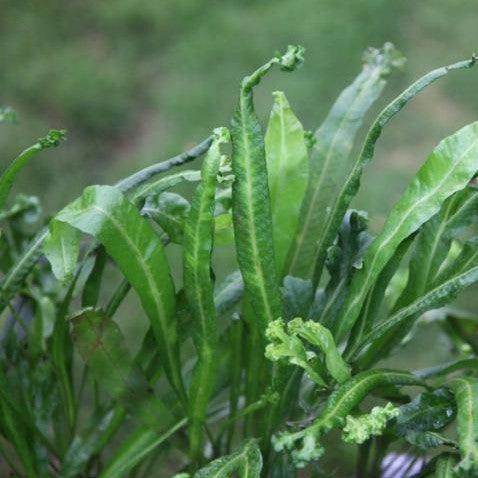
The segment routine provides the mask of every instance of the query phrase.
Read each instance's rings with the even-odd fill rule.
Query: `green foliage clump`
[[[430,71],[391,101],[372,124],[356,157],[351,147],[367,112],[380,95],[394,69],[404,64],[401,55],[388,43],[381,49],[368,49],[361,72],[341,94],[311,140],[282,91],[274,93],[274,103],[265,135],[254,103],[254,89],[274,66],[291,73],[305,60],[303,47],[289,46],[284,55],[276,55],[242,80],[231,126],[216,128],[199,145],[166,161],[142,169],[112,185],[93,185],[51,217],[43,217],[38,199],[20,195],[9,204],[10,193],[19,174],[43,150],[60,145],[66,133],[55,129],[18,155],[0,177],[0,311],[3,325],[0,337],[0,430],[3,458],[14,476],[31,478],[96,476],[103,478],[169,476],[201,478],[222,477],[299,476],[299,469],[325,464],[330,449],[327,434],[341,430],[344,442],[358,445],[358,469],[362,476],[379,476],[384,457],[392,446],[432,458],[424,471],[474,477],[478,469],[478,350],[475,314],[448,307],[460,292],[478,281],[477,223],[478,122],[467,125],[443,140],[431,153],[375,237],[368,230],[367,213],[349,208],[360,186],[363,168],[373,159],[376,143],[390,121],[425,87],[454,71],[473,67],[476,57]],[[422,371],[378,368],[379,361],[401,349],[417,324],[437,323],[453,347],[453,361]],[[117,311],[133,292],[143,313],[144,333],[134,348]],[[217,265],[225,251],[233,266],[223,278]],[[170,171],[203,156],[201,168]],[[182,275],[176,276],[172,254],[181,251]],[[187,182],[196,188],[191,198],[175,187]],[[362,402],[371,403],[371,413],[359,415]]]

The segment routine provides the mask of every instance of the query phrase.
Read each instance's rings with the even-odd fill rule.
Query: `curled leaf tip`
[[[372,436],[376,436],[382,434],[387,424],[387,421],[398,416],[400,414],[399,409],[389,402],[385,407],[374,407],[369,414],[363,415],[358,417],[354,417],[349,414],[346,418],[346,424],[343,430],[342,437],[345,443],[362,444]]]
[[[302,65],[304,58],[305,48],[299,45],[289,45],[285,53],[277,58],[282,70],[287,71],[293,71]]]
[[[399,50],[397,50],[393,44],[389,42],[386,42],[381,49],[370,47],[364,52],[363,61],[368,67],[379,67],[382,71],[382,75],[385,76],[389,74],[393,68],[401,69],[405,65],[406,59]]]
[[[281,319],[277,319],[270,322],[266,330],[266,338],[271,341],[276,340],[283,340],[287,338],[287,334],[285,333],[284,326],[284,321]]]
[[[228,143],[230,140],[230,133],[228,128],[226,127],[218,127],[213,130],[213,141],[217,141],[220,144]]]
[[[46,136],[38,139],[38,143],[41,150],[53,147],[57,147],[62,141],[66,140],[66,130],[63,129],[59,130],[52,129],[54,130],[50,130]]]
[[[295,468],[304,468],[309,462],[317,460],[323,455],[324,450],[313,433],[308,433],[302,436],[294,433],[283,432],[283,433],[272,436],[272,443],[275,451],[280,452],[289,449]],[[297,447],[298,442],[301,446]]]

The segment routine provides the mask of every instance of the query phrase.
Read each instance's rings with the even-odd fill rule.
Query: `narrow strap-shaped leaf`
[[[277,271],[281,275],[286,257],[299,221],[300,206],[306,189],[309,169],[308,153],[304,136],[305,132],[300,122],[294,114],[283,92],[277,91],[273,93],[275,99],[270,116],[267,131],[265,137],[265,147],[267,164],[268,182],[270,193],[274,247]]]
[[[185,398],[179,363],[179,352],[175,319],[175,298],[174,287],[161,241],[146,219],[141,217],[137,209],[113,186],[94,186],[85,189],[82,196],[58,213],[54,220],[65,222],[85,233],[92,235],[104,246],[108,254],[113,258],[128,281],[138,294],[159,345],[159,351],[165,371],[172,385],[181,398]]]
[[[321,429],[328,429],[340,422],[347,415],[373,390],[379,387],[390,385],[422,385],[421,381],[411,373],[393,370],[383,369],[373,369],[355,375],[337,389],[329,398],[323,411],[313,426],[319,427]]]
[[[461,129],[441,142],[432,153],[410,184],[402,197],[391,211],[381,232],[368,249],[364,257],[363,267],[356,273],[352,282],[348,299],[344,306],[336,328],[336,338],[341,339],[350,331],[358,316],[368,293],[382,270],[393,255],[401,242],[420,228],[425,222],[436,214],[446,199],[466,186],[478,170],[478,123],[474,123]]]
[[[421,91],[433,82],[444,76],[451,71],[472,67],[477,59],[473,55],[472,59],[463,61],[431,71],[419,79],[392,101],[379,115],[373,124],[368,133],[359,156],[343,183],[341,188],[330,205],[330,207],[316,250],[321,251],[321,255],[325,257],[326,250],[333,243],[342,219],[352,200],[358,191],[363,168],[373,157],[376,144],[385,126],[396,114],[402,110],[407,103]],[[320,277],[323,259],[315,261],[317,265],[315,273],[316,283]]]
[[[44,241],[48,236],[48,228],[38,233],[26,249],[20,258],[12,268],[6,275],[0,286],[0,313],[7,306],[9,301],[16,293],[23,282],[24,278],[28,276],[38,259],[41,255]],[[124,180],[119,182],[117,186],[121,192],[126,193],[137,187],[145,182],[155,175],[192,160],[203,154],[209,147],[212,138],[208,138],[197,146],[186,152],[162,162],[151,166],[130,176]]]
[[[198,145],[172,158],[150,166],[143,169],[120,181],[114,185],[124,192],[129,191],[144,183],[156,175],[165,172],[174,167],[182,165],[195,159],[205,153],[209,148],[212,141],[212,137],[208,137]]]
[[[236,270],[230,274],[216,287],[214,299],[217,315],[221,316],[228,312],[233,306],[237,304],[243,295],[244,285],[240,271]]]
[[[427,379],[432,378],[443,376],[461,370],[471,369],[472,370],[478,370],[478,358],[471,358],[469,359],[464,359],[452,362],[450,362],[415,372],[415,376],[416,375],[423,379]]]
[[[182,419],[164,433],[161,434],[150,429],[142,427],[134,431],[119,448],[105,466],[97,478],[121,478],[127,476],[131,469],[175,433],[187,424],[187,419]]]
[[[221,145],[228,142],[229,136],[227,129],[221,128],[214,131],[214,139],[204,160],[201,172],[202,180],[192,201],[191,208],[184,227],[183,268],[184,289],[193,318],[194,328],[193,338],[198,356],[189,391],[189,406],[190,426],[189,435],[191,456],[196,459],[200,457],[202,442],[202,429],[205,419],[208,402],[214,388],[218,361],[217,354],[218,335],[214,299],[214,288],[211,277],[211,260],[214,232],[214,215],[217,178],[221,161]]]
[[[373,287],[370,291],[362,308],[359,318],[354,325],[344,355],[348,359],[350,355],[349,351],[354,348],[356,344],[360,343],[365,334],[369,332],[372,325],[382,317],[382,311],[386,290],[400,265],[404,257],[415,238],[415,235],[411,235],[400,244],[392,257],[382,271],[379,276]],[[360,369],[369,368],[360,366]]]
[[[440,271],[441,267],[448,255],[454,237],[473,220],[478,204],[478,195],[473,187],[468,187],[456,193],[445,201],[439,213],[425,224],[416,239],[410,261],[408,279],[407,284],[392,310],[396,311],[406,306],[425,293],[433,286]],[[412,328],[419,316],[409,319],[406,324],[402,323],[388,331],[380,340],[381,344],[375,343],[368,356],[361,359],[361,366],[368,366],[375,357],[385,358],[403,341]],[[374,288],[382,279],[381,275]],[[355,337],[355,343],[359,341],[359,337]],[[364,307],[369,302],[368,297]]]
[[[455,468],[458,462],[457,456],[453,454],[449,453],[442,453],[438,458],[436,462],[435,472],[434,477],[437,478],[458,478],[455,472]]]
[[[36,143],[22,152],[8,167],[2,174],[0,177],[0,209],[4,208],[6,200],[10,191],[19,172],[28,164],[30,160],[40,152],[45,149],[58,146],[65,137],[65,130],[51,130],[44,138],[40,138]]]
[[[153,195],[157,195],[170,189],[177,185],[187,181],[188,182],[197,182],[201,180],[201,173],[197,170],[183,170],[169,175],[147,184],[143,186],[133,193],[133,200],[137,200]]]
[[[274,64],[278,64],[284,69],[293,70],[302,60],[303,50],[299,47],[290,47],[282,58],[273,58],[249,76],[245,77],[241,86],[239,101],[231,124],[232,150],[232,168],[234,175],[232,190],[233,205],[232,209],[237,256],[245,287],[253,306],[255,318],[263,332],[267,324],[281,315],[281,302],[272,243],[272,223],[264,142],[260,124],[254,109],[253,96],[253,89]]]
[[[392,328],[405,321],[416,314],[420,314],[426,311],[443,305],[456,297],[457,293],[472,284],[478,281],[478,265],[466,271],[435,287],[408,306],[401,309],[385,320],[374,326],[371,330],[354,349],[350,351],[350,355],[356,355],[365,346],[383,335]]]
[[[109,410],[99,417],[95,416],[95,420],[83,435],[77,435],[72,441],[62,461],[62,466],[59,474],[60,478],[74,478],[79,476],[84,470],[91,458],[96,455],[107,445],[122,423],[125,417],[125,408],[116,406],[113,410]]]
[[[473,187],[467,187],[451,196],[443,205],[439,213],[424,225],[415,243],[413,254],[410,260],[410,270],[407,285],[396,305],[395,310],[399,309],[413,301],[427,290],[433,283],[441,266],[448,254],[452,240],[456,235],[455,231],[459,230],[471,222],[478,211],[478,193]]]
[[[167,421],[169,414],[161,400],[153,395],[146,380],[141,371],[134,367],[133,361],[126,347],[123,335],[115,322],[98,310],[86,309],[71,319],[73,327],[73,341],[83,359],[90,369],[97,382],[102,386],[113,399],[119,400],[128,411],[139,419],[145,425],[155,428],[162,422]]]
[[[25,250],[4,277],[0,285],[0,312],[3,311],[10,301],[20,289],[23,286],[24,280],[29,274],[41,255],[44,241],[48,234],[48,229],[43,229],[35,236],[27,246]]]
[[[320,415],[307,428],[294,432],[283,432],[273,437],[274,449],[279,452],[285,449],[292,451],[292,457],[297,467],[303,467],[308,462],[319,458],[323,453],[323,449],[318,441],[321,435],[338,426],[342,425],[345,419],[362,401],[370,392],[377,388],[392,385],[422,385],[421,381],[413,375],[407,372],[383,369],[375,369],[359,373],[344,383],[334,392],[330,395]]]
[[[457,417],[458,439],[461,455],[461,460],[458,466],[458,470],[465,476],[475,476],[478,472],[478,379],[474,377],[455,378],[449,385],[453,392],[457,403]]]
[[[238,478],[260,478],[260,473],[262,469],[262,456],[256,440],[250,440],[245,443],[235,452],[227,456],[219,458],[195,473],[193,478],[229,478],[237,473]]]
[[[316,145],[311,151],[310,174],[307,190],[300,214],[301,219],[294,243],[289,256],[287,274],[310,279],[315,269],[321,269],[325,261],[327,249],[332,243],[334,236],[331,241],[323,236],[327,231],[327,224],[331,219],[331,208],[340,187],[351,169],[350,154],[354,139],[366,113],[381,93],[386,83],[386,77],[393,66],[400,62],[401,58],[391,44],[386,44],[382,50],[370,49],[364,56],[364,63],[362,71],[348,87],[339,96],[324,122],[316,132]]]

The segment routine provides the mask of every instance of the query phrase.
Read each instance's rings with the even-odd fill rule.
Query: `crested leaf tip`
[[[66,130],[63,129],[59,130],[54,129],[50,130],[46,136],[38,139],[38,144],[40,145],[40,149],[45,149],[53,147],[57,147],[62,141],[66,140]]]
[[[365,65],[371,68],[380,68],[382,71],[382,75],[387,76],[393,68],[402,69],[407,60],[405,56],[390,42],[386,42],[381,49],[370,47],[365,51],[362,58]]]
[[[286,52],[282,55],[277,57],[278,62],[280,65],[282,70],[287,71],[293,71],[302,65],[304,61],[305,48],[299,45],[288,45]]]

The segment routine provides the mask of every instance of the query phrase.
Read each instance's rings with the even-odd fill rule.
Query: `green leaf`
[[[82,302],[81,300],[82,307],[96,307],[98,303],[104,272],[107,260],[107,254],[102,246],[95,251],[93,259],[93,265],[83,287],[82,294]]]
[[[265,356],[270,360],[275,362],[286,359],[291,365],[295,365],[302,368],[313,382],[320,387],[325,387],[326,384],[319,371],[316,362],[316,354],[312,352],[308,352],[300,339],[294,334],[290,334],[286,332],[284,323],[280,318],[269,323],[266,332],[266,336],[270,343],[267,346],[265,350]]]
[[[331,202],[327,210],[327,219],[323,224],[319,241],[316,250],[325,258],[326,250],[333,242],[342,221],[344,215],[360,186],[360,180],[364,166],[370,162],[373,157],[376,143],[386,125],[410,100],[431,83],[444,76],[451,71],[472,67],[477,60],[474,55],[470,60],[467,60],[433,70],[415,82],[391,102],[379,115],[368,132],[360,154],[349,173],[341,182],[342,186]],[[320,278],[323,259],[316,261],[317,265],[315,269],[315,282]],[[317,235],[313,235],[314,241],[317,241]],[[307,256],[307,262],[311,258]]]
[[[317,319],[322,323],[330,327],[336,319],[342,305],[347,294],[354,271],[362,267],[362,257],[365,251],[370,244],[373,238],[367,231],[368,218],[365,212],[349,210],[345,216],[337,238],[337,242],[328,249],[328,257],[326,263],[330,278],[320,302],[316,307]]]
[[[298,336],[320,350],[325,356],[325,362],[327,369],[332,376],[338,383],[342,383],[350,378],[350,367],[346,364],[337,348],[331,333],[327,328],[317,322],[309,321],[303,322],[301,318],[296,318],[288,323],[288,329],[290,333]]]
[[[212,462],[208,465],[195,473],[193,478],[229,478],[236,473],[239,478],[260,478],[262,467],[262,457],[256,440],[249,440],[242,445],[238,450],[231,454],[217,459]]]
[[[24,285],[24,281],[42,254],[43,243],[48,234],[48,230],[44,229],[37,234],[31,241],[10,269],[3,278],[0,285],[0,312],[4,310],[15,295]]]
[[[382,91],[386,83],[385,79],[392,67],[397,65],[396,51],[391,44],[385,44],[382,50],[370,50],[364,57],[364,63],[362,71],[356,78],[339,96],[324,122],[315,134],[316,144],[311,152],[309,180],[305,197],[300,214],[301,221],[288,260],[288,274],[305,278],[311,277],[315,270],[321,270],[325,261],[327,250],[332,244],[335,234],[326,236],[329,222],[333,220],[332,207],[336,197],[352,166],[350,156],[354,139],[365,115]],[[314,283],[319,283],[317,277]]]
[[[399,410],[389,402],[383,407],[375,406],[369,414],[362,415],[355,417],[351,415],[347,415],[346,419],[346,423],[343,429],[342,439],[347,443],[362,444],[371,437],[381,435],[384,431],[389,420],[398,416]]]
[[[132,190],[143,184],[156,175],[167,171],[174,167],[180,166],[197,158],[206,152],[209,148],[212,141],[212,137],[208,137],[203,141],[189,150],[165,161],[151,165],[137,172],[118,182],[115,186],[123,192],[127,192]]]
[[[348,299],[344,305],[336,330],[336,336],[339,340],[344,337],[354,324],[365,301],[367,295],[375,281],[402,241],[419,229],[423,224],[437,213],[446,199],[465,187],[478,170],[478,123],[474,123],[463,128],[440,143],[429,157],[407,189],[403,196],[391,211],[381,232],[373,242],[365,254],[363,266],[355,275],[352,282]]]
[[[92,235],[103,245],[137,293],[149,319],[159,347],[159,352],[163,366],[172,385],[181,398],[185,400],[185,395],[180,370],[175,314],[175,297],[174,288],[164,250],[160,240],[146,219],[141,217],[137,210],[116,188],[108,186],[95,186],[86,188],[81,197],[59,212],[55,219],[67,223],[85,233]]]
[[[309,317],[309,311],[312,305],[314,298],[313,286],[311,281],[290,276],[286,276],[283,281],[282,292],[284,307],[284,316],[287,321],[295,317]]]
[[[239,302],[243,295],[244,285],[240,271],[234,271],[225,278],[220,284],[216,286],[215,294],[214,298],[216,310],[218,316],[223,316],[227,313]]]
[[[40,138],[35,144],[20,153],[2,174],[0,177],[0,209],[4,208],[6,200],[17,176],[22,169],[28,164],[30,160],[43,150],[51,147],[55,147],[59,145],[61,141],[65,139],[65,130],[51,130],[44,138]]]
[[[392,385],[421,385],[420,380],[411,373],[384,369],[376,369],[362,372],[351,378],[330,395],[320,415],[307,428],[294,432],[283,432],[273,437],[274,449],[278,452],[285,450],[290,450],[296,466],[300,468],[305,466],[308,462],[318,459],[324,452],[319,442],[320,436],[334,428],[343,425],[345,419],[362,401],[370,392],[377,388]]]
[[[195,459],[200,457],[202,445],[202,430],[206,416],[207,406],[215,385],[218,360],[218,335],[214,297],[214,287],[211,277],[211,258],[214,234],[214,215],[217,178],[221,161],[221,146],[229,141],[229,131],[225,128],[219,128],[214,131],[212,144],[204,160],[201,172],[202,180],[192,201],[191,208],[184,227],[183,270],[184,291],[193,317],[193,338],[198,355],[198,359],[193,372],[189,393],[189,406],[190,426],[189,435],[191,456]]]
[[[455,276],[443,283],[435,287],[408,306],[401,309],[385,320],[374,326],[371,330],[356,347],[350,350],[350,356],[355,356],[367,345],[378,339],[394,327],[406,321],[411,317],[424,312],[444,305],[454,299],[458,292],[478,281],[478,266],[475,267]]]
[[[63,459],[60,475],[60,478],[75,478],[81,475],[91,458],[99,453],[110,441],[124,420],[125,413],[123,407],[117,407],[102,414],[95,414],[92,421],[84,434],[75,436],[72,441]]]
[[[156,196],[170,189],[175,186],[184,182],[197,182],[201,180],[201,175],[200,171],[194,170],[184,170],[161,178],[155,181],[145,185],[140,188],[134,193],[133,198],[137,200],[151,196]]]
[[[274,246],[277,272],[281,273],[284,267],[284,263],[299,222],[300,205],[304,196],[308,177],[309,163],[303,128],[300,122],[294,114],[283,92],[277,91],[274,94],[274,101],[265,138],[265,146],[271,205]]]
[[[400,407],[396,423],[396,433],[411,443],[422,448],[426,448],[439,446],[447,442],[438,435],[428,432],[434,432],[442,429],[454,419],[456,410],[453,400],[449,393],[443,389],[439,389],[433,392],[424,392],[419,395],[411,402]]]
[[[175,433],[186,425],[188,419],[182,419],[173,426],[166,432],[161,434],[148,428],[138,428],[125,440],[107,463],[104,468],[98,476],[98,478],[120,478],[125,477],[134,466],[139,463],[150,453],[163,443]]]
[[[478,379],[473,377],[455,378],[449,385],[454,394],[457,406],[457,419],[458,439],[461,455],[461,460],[457,468],[462,474],[459,476],[475,476],[478,472]]]
[[[281,315],[281,302],[272,243],[272,221],[264,143],[260,123],[254,110],[253,89],[274,64],[279,64],[285,70],[291,69],[302,61],[303,49],[299,47],[290,47],[285,55],[279,58],[273,58],[249,76],[245,77],[241,86],[239,101],[231,125],[232,151],[232,168],[235,179],[232,188],[234,233],[239,266],[244,279],[245,289],[253,306],[255,318],[261,331],[264,332],[267,324]]]
[[[83,359],[90,369],[97,382],[103,387],[113,399],[119,400],[128,411],[139,419],[144,425],[155,428],[167,419],[169,415],[164,405],[158,398],[154,396],[147,381],[139,369],[133,366],[133,361],[125,344],[124,338],[116,323],[99,310],[85,309],[71,319],[73,327],[72,335],[74,343]]]
[[[63,222],[52,220],[49,225],[49,233],[44,242],[43,247],[44,254],[50,263],[54,274],[57,279],[64,284],[68,283],[72,280],[75,273],[80,250],[80,232],[76,229],[68,224]]]
[[[455,472],[455,468],[458,462],[456,455],[449,453],[442,453],[438,458],[436,464],[434,478],[458,478]]]
[[[349,359],[351,350],[362,340],[364,335],[369,332],[373,324],[383,319],[386,312],[384,304],[388,285],[389,286],[410,246],[415,239],[415,235],[411,235],[400,244],[392,257],[383,269],[374,285],[368,294],[367,298],[362,308],[360,315],[353,328],[344,355],[346,359]],[[391,352],[383,347],[380,342],[369,349],[364,357],[361,357],[359,364],[359,369],[367,369],[376,357],[382,357]]]
[[[190,204],[186,199],[179,195],[174,193],[165,192],[159,195],[150,196],[146,199],[145,203],[141,210],[141,214],[146,216],[154,220],[168,236],[171,241],[178,244],[182,244],[183,236],[184,224],[190,208]]]

